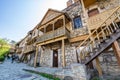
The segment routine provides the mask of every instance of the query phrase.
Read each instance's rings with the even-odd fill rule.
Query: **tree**
[[[0,39],[0,47],[1,49],[4,45],[8,45],[7,41],[3,39]]]
[[[9,42],[14,45],[16,44],[16,41],[12,40]]]

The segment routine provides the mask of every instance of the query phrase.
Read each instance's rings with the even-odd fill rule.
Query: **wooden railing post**
[[[112,47],[114,51],[116,57],[119,65],[120,67],[120,49],[119,45],[117,41],[114,41],[112,45]]]

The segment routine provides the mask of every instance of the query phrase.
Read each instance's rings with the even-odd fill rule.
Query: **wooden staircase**
[[[91,32],[89,36],[82,42],[81,43],[77,48],[78,49],[82,48],[80,52],[80,63],[87,65],[88,64],[93,60],[99,56],[102,52],[110,46],[111,46],[112,43],[117,40],[120,36],[120,7],[119,7],[114,11],[113,12],[104,22],[103,20],[103,23],[99,26],[95,29],[95,30]]]

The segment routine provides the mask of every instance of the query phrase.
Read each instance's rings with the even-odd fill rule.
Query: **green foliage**
[[[100,78],[96,77],[95,77],[91,80],[102,80]]]
[[[14,45],[16,44],[16,41],[12,40],[9,42]]]
[[[56,78],[52,75],[44,73],[39,73],[40,75],[49,79],[57,80],[61,80],[58,78]]]
[[[24,69],[23,70],[28,72],[37,74],[49,79],[54,80],[60,80],[60,79],[50,74],[38,72],[32,70],[28,70]]]
[[[9,53],[9,48],[0,48],[0,61],[4,61],[5,56],[4,58],[4,56]]]
[[[4,57],[8,52],[9,54],[9,47],[10,49],[8,42],[6,40],[2,39],[0,39],[0,61],[3,61],[5,57]]]
[[[0,56],[0,61],[4,61],[4,56]]]

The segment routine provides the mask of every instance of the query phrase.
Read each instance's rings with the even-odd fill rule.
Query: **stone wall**
[[[104,53],[100,55],[99,59],[101,63],[102,71],[103,69],[103,74],[109,75],[112,76],[120,76],[120,66],[118,65],[116,57],[113,51],[109,51],[111,52]]]
[[[40,59],[41,57],[40,62],[40,66],[45,67],[52,67],[53,59],[52,60],[53,56],[53,52],[50,48],[46,47],[45,48],[41,53],[41,55]]]
[[[27,58],[28,56],[28,63],[26,63],[30,66],[34,66],[34,64],[35,52],[31,52],[33,53],[28,54]]]
[[[65,55],[66,67],[68,67],[69,68],[72,63],[77,63],[76,51],[74,46],[71,46],[67,44],[66,46],[65,44]],[[62,53],[60,52],[62,52],[60,48],[59,50],[59,67],[62,67],[62,59],[63,61],[62,57]]]
[[[66,62],[66,66],[70,66],[71,63],[77,63],[77,60],[75,47],[71,47],[70,45],[66,45],[65,48],[65,54]]]
[[[50,46],[49,47],[45,47],[44,51],[41,53],[40,60],[40,66],[53,67],[53,50],[49,48]],[[65,44],[65,51],[66,65],[67,67],[71,67],[69,66],[73,63],[77,63],[76,51],[75,47],[70,45],[71,44]],[[58,48],[58,67],[62,67],[62,59],[63,61],[62,57],[62,53],[60,45],[53,45],[52,47],[54,50],[53,46],[57,48]]]
[[[87,26],[85,21],[85,17],[83,16],[82,7],[78,1],[77,3],[75,3],[63,10],[64,12],[68,13],[68,14],[72,21],[71,20],[72,24],[72,29],[70,35],[72,37],[76,37],[76,36],[88,34],[88,31]],[[73,20],[76,16],[77,17],[80,16],[81,18],[83,27],[78,29],[74,29],[74,24]]]

